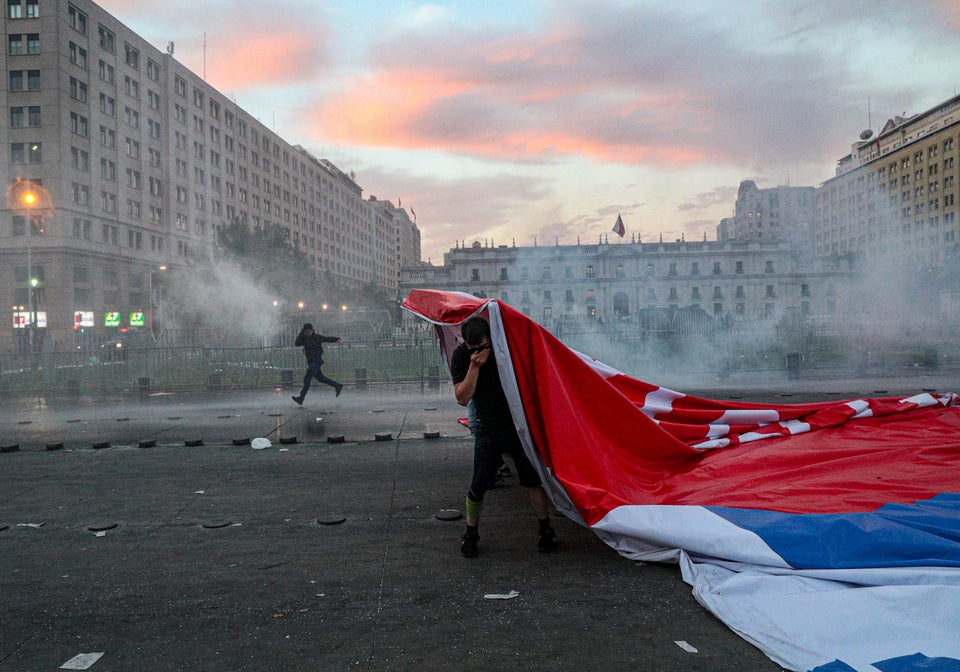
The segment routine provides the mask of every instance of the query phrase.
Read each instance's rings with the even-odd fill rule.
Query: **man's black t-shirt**
[[[480,368],[475,393],[473,398],[476,409],[478,422],[485,428],[494,429],[505,429],[514,427],[511,413],[501,384],[493,351],[492,350],[485,364]],[[451,360],[451,373],[454,384],[462,382],[465,378],[470,365],[470,351],[462,344],[454,350]]]

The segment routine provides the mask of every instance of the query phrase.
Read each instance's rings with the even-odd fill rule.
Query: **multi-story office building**
[[[390,201],[378,200],[372,195],[368,202],[372,229],[375,233],[374,239],[375,251],[373,259],[374,272],[380,280],[375,284],[389,296],[399,298],[397,294],[401,277],[401,269],[404,264],[420,263],[421,243],[420,231],[401,207],[394,207]]]
[[[777,318],[787,312],[803,316],[833,316],[843,307],[851,274],[849,264],[842,259],[801,260],[790,243],[780,240],[754,238],[747,240],[540,246],[536,247],[483,246],[479,242],[449,250],[441,267],[425,266],[404,269],[403,293],[416,288],[441,288],[501,299],[548,326],[560,318],[627,322],[636,320],[644,309],[700,308],[711,317],[737,321]]]
[[[821,255],[854,255],[866,261],[888,259],[898,267],[915,269],[939,267],[956,247],[958,238],[958,190],[960,186],[960,162],[957,157],[960,138],[960,96],[956,96],[931,109],[908,118],[897,116],[887,121],[877,135],[867,129],[852,146],[850,153],[839,160],[835,176],[818,188],[816,222],[816,252]]]
[[[306,255],[305,281],[322,274],[349,288],[373,285],[387,293],[396,291],[399,267],[420,262],[419,233],[403,211],[365,201],[354,177],[282,138],[173,58],[173,45],[160,51],[89,0],[8,0],[4,12],[6,45],[0,58],[6,81],[0,92],[6,123],[0,125],[0,146],[7,156],[0,164],[0,177],[7,186],[21,179],[41,187],[45,199],[30,208],[10,196],[0,212],[0,287],[13,311],[12,335],[22,334],[31,322],[60,336],[69,334],[76,322],[101,335],[113,329],[148,324],[156,299],[156,275],[162,267],[165,277],[205,264],[216,247],[218,228],[239,220],[253,228],[279,226],[289,232],[289,241]]]
[[[811,249],[813,241],[813,227],[816,204],[816,187],[801,187],[779,186],[760,190],[754,181],[746,180],[739,185],[734,217],[722,220],[717,230],[718,240],[738,239],[743,240],[758,238],[788,240],[798,249]]]

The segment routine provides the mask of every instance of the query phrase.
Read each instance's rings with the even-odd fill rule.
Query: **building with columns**
[[[602,322],[639,323],[644,310],[700,309],[712,318],[730,321],[774,320],[787,313],[808,316],[834,317],[843,305],[852,272],[847,259],[802,260],[789,243],[781,240],[756,238],[745,240],[656,243],[609,243],[523,247],[502,245],[485,247],[479,241],[452,249],[444,255],[444,266],[423,266],[403,269],[402,294],[418,288],[437,288],[500,299],[547,326],[560,322],[593,320]]]

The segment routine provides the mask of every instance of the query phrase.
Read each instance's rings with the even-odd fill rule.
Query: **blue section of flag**
[[[712,512],[739,526],[755,533],[794,569],[943,566],[960,567],[960,494],[946,493],[930,499],[910,504],[888,504],[873,512],[845,514],[799,514],[721,507],[708,507]]]
[[[942,657],[928,657],[919,652],[913,655],[899,657],[877,662],[872,664],[881,672],[960,672],[960,660]]]

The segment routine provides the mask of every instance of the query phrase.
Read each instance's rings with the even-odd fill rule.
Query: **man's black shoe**
[[[337,384],[336,389],[336,397],[339,397],[343,388],[343,384]]]
[[[542,553],[555,551],[558,545],[558,540],[555,532],[551,526],[539,532],[538,551]]]
[[[461,553],[466,557],[476,557],[478,554],[479,535],[476,529],[468,529],[467,532],[462,536]]]
[[[304,398],[300,396],[293,396],[292,399],[295,402],[299,405],[303,405]]]

